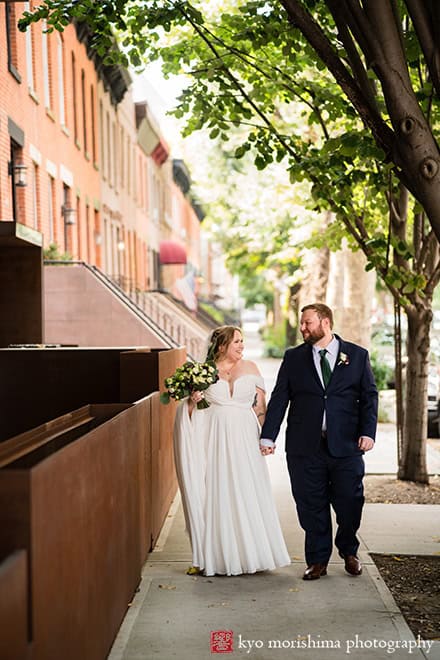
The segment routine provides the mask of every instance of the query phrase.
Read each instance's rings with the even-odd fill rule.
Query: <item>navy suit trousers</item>
[[[330,456],[324,438],[318,451],[314,455],[302,456],[287,454],[287,460],[293,494],[296,504],[299,521],[305,532],[305,555],[307,564],[328,563],[332,550],[332,526],[330,506],[334,509],[336,515],[337,529],[335,544],[341,555],[356,555],[359,545],[356,533],[359,528],[364,500],[363,489],[364,464],[363,455],[357,455],[337,458]]]

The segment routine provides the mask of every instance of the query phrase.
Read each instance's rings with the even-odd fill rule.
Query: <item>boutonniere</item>
[[[342,352],[339,353],[338,361],[337,365],[345,365],[345,366],[349,365],[350,360],[349,359],[348,355]]]

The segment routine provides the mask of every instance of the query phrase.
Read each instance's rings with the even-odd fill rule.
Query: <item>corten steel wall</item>
[[[146,352],[125,350],[24,349],[0,351],[0,367],[10,380],[15,366],[16,380],[9,396],[3,390],[1,404],[23,418],[15,423],[29,429],[28,406],[33,418],[51,415],[46,424],[3,442],[0,451],[0,557],[24,547],[29,555],[29,638],[31,644],[30,660],[52,660],[61,656],[66,660],[101,660],[106,657],[139,580],[141,568],[160,531],[176,489],[173,459],[172,433],[175,405],[161,406],[157,389],[184,359],[185,349]],[[104,401],[64,415],[63,420],[55,419],[57,408],[64,409],[68,401],[82,401],[90,397]],[[139,397],[125,390],[132,381],[137,383]],[[46,412],[38,410],[45,402]]]
[[[146,444],[145,428],[139,423],[142,418],[142,408],[149,409],[149,402],[146,398],[62,447],[57,440],[28,454],[0,470],[0,527],[8,527],[8,534],[0,539],[0,552],[7,552],[12,544],[26,548],[29,555],[30,600],[30,634],[33,660],[50,660],[61,657],[67,660],[101,660],[106,657],[139,581],[142,566],[140,530],[140,483],[139,456]]]
[[[7,556],[0,564],[0,609],[0,659],[5,660],[27,660],[29,648],[28,643],[28,604],[27,559],[25,550],[18,550]]]
[[[170,506],[177,489],[177,479],[175,474],[173,444],[172,440],[176,403],[172,402],[166,406],[156,402],[156,412],[150,416],[153,424],[151,454],[151,486],[153,506],[152,515],[152,523],[153,545],[157,539]],[[185,361],[186,353],[184,347],[165,351],[155,350],[148,352],[140,350],[121,354],[121,400],[133,401],[141,397],[144,383],[153,391],[157,390],[164,391],[164,380],[169,376]]]
[[[155,442],[158,433],[152,435],[152,487],[156,505],[153,510],[153,541],[156,542],[172,501],[177,489],[177,478],[175,473],[173,444],[172,440],[176,403],[172,402],[166,406],[161,405],[162,410],[159,416],[159,443]],[[185,349],[175,349],[175,352],[167,351],[157,352],[158,358],[158,390],[164,391],[164,379],[168,377],[174,372],[176,367],[181,365],[185,359]],[[169,411],[164,414],[163,409],[164,408]]]
[[[0,372],[4,375],[0,382],[0,410],[7,410],[9,414],[0,416],[0,440],[4,440],[28,430],[89,403],[119,403],[119,363],[121,349],[61,349],[0,349]]]

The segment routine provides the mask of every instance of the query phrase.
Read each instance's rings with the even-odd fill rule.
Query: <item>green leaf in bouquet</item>
[[[168,392],[162,392],[160,396],[160,402],[163,404],[168,404],[170,401],[170,396]]]

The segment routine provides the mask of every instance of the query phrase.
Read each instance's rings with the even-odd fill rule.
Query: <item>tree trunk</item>
[[[303,260],[303,266],[305,273],[299,295],[299,305],[300,309],[305,305],[317,302],[325,302],[326,298],[329,275],[330,250],[326,247],[325,248],[308,250],[304,255]]]
[[[354,252],[347,248],[344,252],[344,304],[343,327],[344,338],[369,349],[371,340],[371,316],[375,287],[375,272],[365,270],[366,258],[361,251]]]
[[[340,333],[345,339],[369,348],[371,339],[371,313],[375,284],[375,273],[365,271],[366,259],[361,251],[354,252],[344,245],[343,250],[330,254],[330,271],[326,302],[334,312],[335,331]]]
[[[329,277],[325,302],[333,310],[334,326],[336,331],[344,336],[344,287],[345,283],[344,260],[344,255],[343,250],[330,253]]]
[[[408,357],[406,372],[405,415],[403,433],[403,453],[399,467],[398,475],[399,479],[425,483],[429,482],[426,461],[427,420],[427,398],[429,355],[429,334],[432,318],[431,301],[425,300],[423,303],[406,310],[408,325],[407,349]]]

